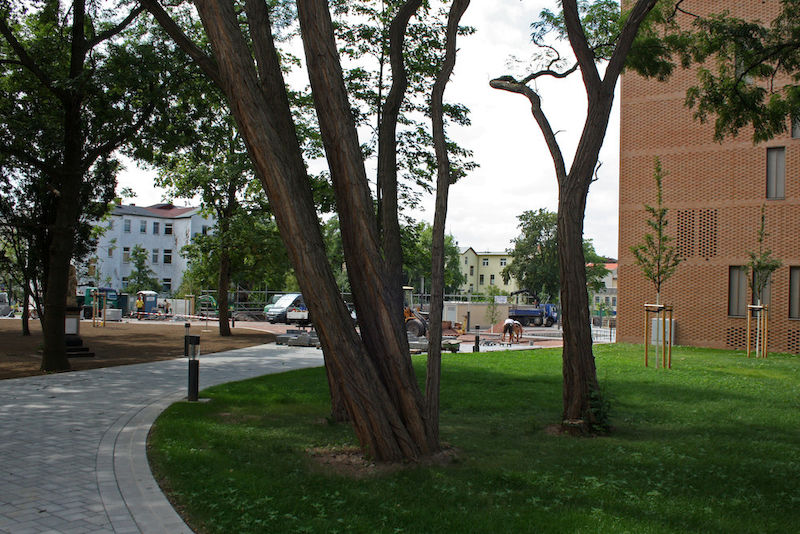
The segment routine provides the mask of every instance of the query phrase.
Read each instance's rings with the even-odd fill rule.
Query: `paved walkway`
[[[146,455],[146,438],[153,420],[168,406],[186,396],[187,382],[187,361],[181,359],[168,361],[0,381],[0,532],[17,534],[38,533],[146,533],[171,534],[191,532],[167,501],[151,475]],[[322,351],[311,348],[277,346],[270,344],[200,357],[200,388],[275,372],[322,365]]]

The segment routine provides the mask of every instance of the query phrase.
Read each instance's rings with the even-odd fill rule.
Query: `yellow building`
[[[519,290],[517,281],[512,278],[505,282],[502,275],[502,271],[512,260],[509,252],[477,252],[471,247],[460,250],[461,270],[467,280],[460,288],[463,293],[487,293],[490,286],[496,286],[501,290],[507,292]]]

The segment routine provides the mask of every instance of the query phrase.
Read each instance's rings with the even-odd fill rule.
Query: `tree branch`
[[[180,48],[190,56],[201,69],[217,86],[222,87],[222,82],[216,62],[206,54],[187,36],[164,9],[161,5],[158,0],[140,0],[140,2],[154,17]]]
[[[613,86],[616,85],[616,81],[623,68],[632,44],[642,22],[658,1],[656,0],[638,0],[631,10],[617,40],[617,44],[608,63],[603,83],[612,85],[606,88],[613,90]]]
[[[92,149],[87,149],[81,166],[87,171],[96,160],[104,154],[109,154],[121,145],[124,141],[130,137],[140,129],[152,114],[155,108],[155,101],[150,101],[145,108],[136,123],[122,130],[114,137]]]
[[[130,24],[139,14],[145,10],[144,5],[139,5],[131,11],[125,19],[115,26],[99,34],[89,41],[87,45],[89,49],[93,48],[100,43],[118,34]]]
[[[580,16],[576,0],[562,0],[562,6],[565,23],[570,44],[576,56],[577,62],[581,70],[585,85],[587,89],[587,94],[591,96],[599,87],[601,80],[595,62],[595,57],[589,45],[581,23]]]
[[[23,150],[17,149],[11,146],[0,144],[0,153],[12,156],[38,169],[47,174],[51,175],[57,172],[55,168],[50,166],[29,154]]]
[[[62,100],[66,97],[66,93],[54,85],[53,81],[39,66],[28,53],[13,33],[4,18],[0,18],[0,32],[3,36],[19,59],[19,64],[26,68],[52,93],[58,98]],[[11,59],[6,61],[11,64]]]
[[[553,159],[556,170],[556,174],[559,184],[566,175],[566,169],[562,154],[555,135],[549,122],[541,107],[541,98],[533,89],[509,76],[504,76],[490,81],[490,86],[493,88],[524,95],[531,102],[531,111],[545,138],[546,143]]]

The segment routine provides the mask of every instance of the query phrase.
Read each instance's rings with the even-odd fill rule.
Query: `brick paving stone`
[[[0,468],[0,533],[21,534],[61,533],[174,534],[191,532],[169,504],[152,477],[146,457],[146,438],[151,424],[163,409],[185,396],[187,364],[185,359],[0,381]],[[291,369],[323,365],[321,352],[312,348],[266,345],[200,356],[200,389],[213,385]]]

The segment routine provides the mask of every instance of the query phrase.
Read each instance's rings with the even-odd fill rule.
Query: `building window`
[[[474,290],[474,286],[475,285],[471,284],[469,286],[469,291],[471,294]]]
[[[129,263],[130,261],[130,248],[128,247],[124,247],[123,250],[123,263]]]
[[[108,257],[113,257],[113,253],[114,247],[112,246],[111,245],[108,249]]]
[[[792,116],[791,123],[791,136],[794,140],[800,138],[800,117]]]
[[[152,249],[152,253],[151,258],[152,263],[157,264],[159,260],[159,249]]]
[[[160,223],[158,222],[153,222],[152,229],[153,236],[154,235],[158,235],[160,230]]]
[[[474,266],[470,266],[469,270],[469,274],[470,276],[474,276]]]
[[[131,221],[127,219],[126,218],[123,222],[123,231],[126,233],[130,233],[131,231]]]
[[[494,274],[490,274],[490,285],[494,285],[495,281],[495,276]]]
[[[783,199],[785,196],[785,148],[782,147],[767,148],[767,192],[766,194],[768,199]]]
[[[171,292],[171,278],[164,278],[162,281],[162,291],[167,293]]]
[[[790,304],[789,309],[789,317],[792,319],[800,319],[800,267],[791,267],[790,270],[789,300]]]
[[[141,220],[140,223],[140,233],[146,233],[147,221],[143,220]]]
[[[616,297],[612,297],[612,306],[615,307],[617,306],[617,299]]]
[[[205,225],[203,225],[201,229],[201,234],[204,235],[208,235],[209,226]]]
[[[172,223],[165,223],[164,226],[164,235],[172,235],[173,231],[173,227]]]
[[[479,277],[479,285],[484,285],[484,274],[481,274]]]
[[[505,258],[500,258],[500,266],[506,266],[507,264],[507,259]]]
[[[164,249],[163,254],[163,263],[166,264],[171,264],[172,260],[172,250],[170,249]]]
[[[733,266],[729,268],[729,283],[728,306],[728,315],[734,317],[744,317],[746,313],[747,274],[746,268],[741,266]]]
[[[489,264],[489,259],[487,258],[483,258],[482,261],[482,265],[484,266],[488,266]]]
[[[123,277],[122,280],[122,289],[127,288],[127,287],[129,283],[129,278],[127,277]]]
[[[464,264],[467,265],[468,263],[468,259],[466,256],[464,259]]]
[[[600,296],[597,296],[596,294],[594,301],[595,299],[595,304],[598,305],[600,304]]]

